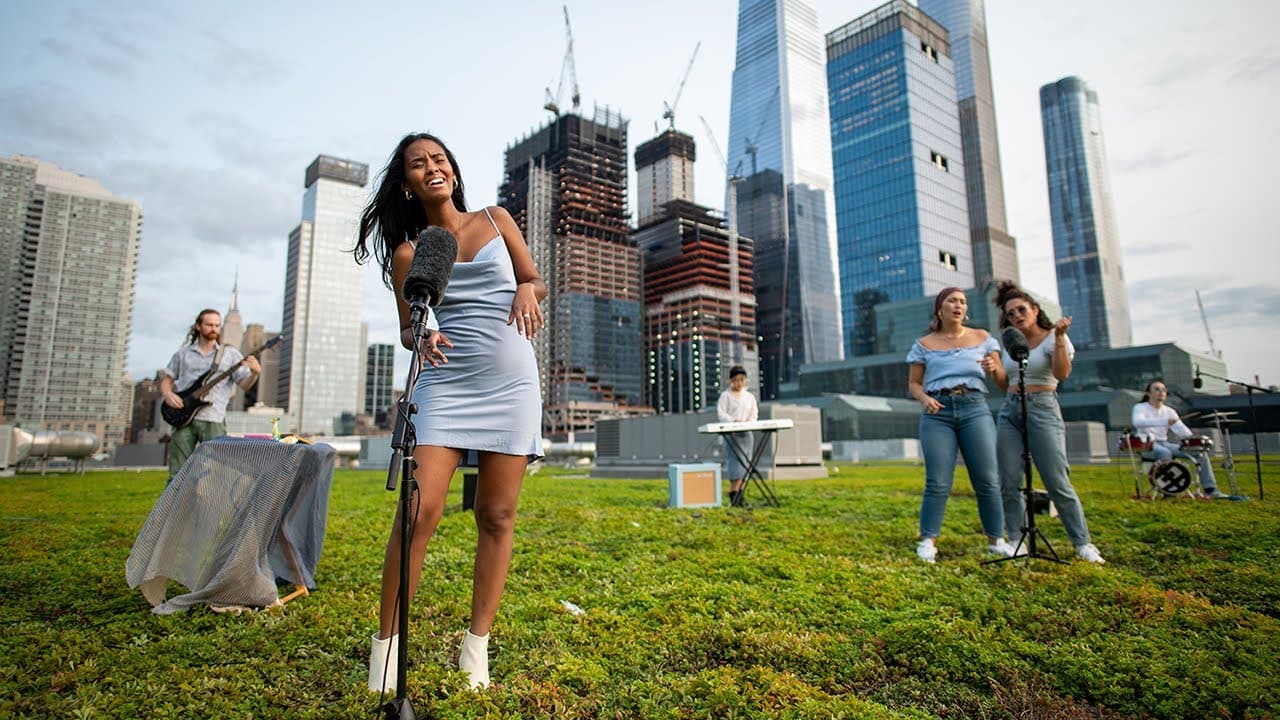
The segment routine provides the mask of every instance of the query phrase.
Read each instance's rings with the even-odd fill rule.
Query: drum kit
[[[1180,458],[1160,459],[1151,454],[1154,447],[1153,441],[1144,435],[1128,432],[1120,437],[1119,449],[1129,454],[1135,479],[1135,497],[1143,497],[1136,483],[1138,477],[1145,474],[1151,487],[1149,498],[1154,498],[1158,495],[1173,497],[1182,495],[1193,496],[1190,489],[1195,469]],[[1211,411],[1203,413],[1189,413],[1185,419],[1197,418],[1197,425],[1212,423],[1223,439],[1223,467],[1227,472],[1231,493],[1234,498],[1242,498],[1237,482],[1230,440],[1230,425],[1244,422],[1236,417],[1237,413],[1229,411]],[[1196,456],[1202,453],[1213,453],[1214,439],[1206,434],[1180,439],[1179,446],[1183,452]]]
[[[1241,492],[1237,482],[1235,464],[1232,451],[1230,433],[1230,426],[1234,424],[1244,424],[1244,420],[1239,418],[1237,412],[1231,411],[1209,411],[1202,413],[1189,413],[1188,418],[1195,418],[1198,425],[1204,425],[1211,422],[1223,440],[1223,468],[1227,473],[1232,499],[1247,499]],[[1184,450],[1192,452],[1184,444]],[[1191,440],[1196,438],[1187,438],[1184,443]]]

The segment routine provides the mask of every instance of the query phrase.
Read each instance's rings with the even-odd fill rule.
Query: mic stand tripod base
[[[1034,513],[1031,458],[1030,454],[1028,436],[1027,396],[1025,378],[1025,371],[1027,363],[1027,355],[1025,352],[1016,358],[1019,364],[1018,393],[1020,397],[1021,416],[1020,421],[1020,437],[1022,444],[1022,459],[1024,479],[1023,493],[1024,507],[1024,515],[1021,530],[1022,536],[1014,548],[1014,552],[1012,556],[982,561],[983,565],[1016,560],[1022,558],[1038,558],[1064,564],[1047,540],[1043,533],[1035,524]],[[1036,546],[1037,536],[1042,540],[1050,554],[1041,553]],[[1020,555],[1017,551],[1025,545],[1027,552]]]
[[[406,697],[393,699],[382,707],[383,717],[387,720],[416,720],[416,715],[409,700]]]

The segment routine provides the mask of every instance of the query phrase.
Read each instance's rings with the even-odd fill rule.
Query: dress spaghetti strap
[[[482,209],[490,221],[498,235],[501,235],[501,231],[497,226],[490,213],[488,206],[487,206]]]

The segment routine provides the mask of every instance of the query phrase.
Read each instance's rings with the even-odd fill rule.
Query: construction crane
[[[1221,352],[1217,350],[1211,333],[1202,301],[1198,288],[1195,292],[1196,301],[1209,344],[1210,354],[1216,358],[1222,358]]]
[[[662,114],[663,118],[669,120],[669,127],[674,130],[675,122],[675,110],[679,102],[688,78],[700,47],[700,40],[696,45],[680,82],[674,98],[670,104],[664,101],[664,110]]]
[[[563,8],[566,38],[566,51],[564,56],[555,94],[552,94],[550,87],[546,87],[546,102],[543,107],[558,118],[560,114],[560,107],[567,79],[572,84],[572,94],[571,99],[572,109],[576,111],[580,104],[580,95],[576,75],[573,51],[573,38],[567,3]]]
[[[753,136],[755,139],[753,142],[752,137],[744,137],[745,145],[745,151],[751,158],[751,167],[753,176],[757,173],[757,153],[759,148],[756,144],[760,139],[764,129],[770,118],[769,111],[773,109],[775,102],[779,100],[780,92],[780,86],[775,88],[774,93],[762,112],[761,119],[759,124]]]
[[[737,193],[738,185],[742,180],[737,171],[741,164],[731,172],[728,168],[726,159],[707,120],[699,114],[700,120],[705,128],[708,140],[726,174],[727,191],[725,215],[727,221],[729,262],[731,316],[730,320],[734,338],[731,349],[731,359],[734,364],[741,364],[744,359],[741,304],[740,299],[740,265],[738,249],[739,243],[737,212]]]

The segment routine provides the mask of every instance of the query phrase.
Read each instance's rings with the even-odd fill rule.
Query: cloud
[[[1280,55],[1272,54],[1255,55],[1238,60],[1235,64],[1234,71],[1228,78],[1228,82],[1252,83],[1257,81],[1268,80],[1280,72]]]
[[[300,218],[299,193],[290,193],[238,167],[220,168],[182,166],[159,163],[125,162],[111,169],[107,175],[126,193],[142,202],[145,218],[144,243],[154,243],[165,249],[165,255],[182,255],[196,250],[188,243],[194,243],[200,247],[227,250],[259,248],[265,239],[284,240]]]
[[[1185,150],[1170,152],[1163,148],[1148,148],[1122,165],[1121,172],[1139,172],[1153,170],[1164,170],[1194,155],[1194,150]]]
[[[299,156],[296,151],[283,149],[290,147],[291,143],[257,126],[247,124],[240,116],[218,111],[198,112],[191,116],[192,128],[200,135],[206,138],[217,156],[230,167],[253,172],[277,182],[286,178],[281,168],[293,168],[286,176],[293,181],[288,187],[297,187],[296,178],[300,176]]]
[[[1269,327],[1274,324],[1275,308],[1280,307],[1280,287],[1265,285],[1231,285],[1239,279],[1218,275],[1193,275],[1164,276],[1129,282],[1127,287],[1134,327],[1159,316],[1178,315],[1198,321],[1198,310],[1194,304],[1194,291],[1199,290],[1206,316],[1212,330],[1253,329]],[[1154,299],[1135,302],[1134,299]]]
[[[1126,245],[1123,249],[1123,254],[1126,259],[1131,258],[1135,259],[1156,256],[1162,256],[1179,252],[1195,250],[1195,245],[1188,241],[1175,241],[1166,239],[1158,243],[1148,244],[1134,244]]]
[[[245,81],[251,81],[257,86],[265,86],[284,77],[285,64],[250,46],[235,43],[220,33],[204,28],[198,34],[210,44],[198,46],[198,52],[208,55],[195,66],[211,69],[205,73],[206,79],[222,85],[234,86]]]
[[[146,134],[137,122],[113,111],[100,111],[85,103],[77,92],[57,84],[39,84],[21,86],[0,90],[0,135],[27,154],[35,154],[48,161],[61,162],[63,157],[74,157],[77,166],[66,168],[93,174],[97,168],[84,166],[87,160],[108,154],[129,154],[136,151],[163,148],[163,141]]]
[[[1221,59],[1201,56],[1170,55],[1147,76],[1145,84],[1157,89],[1175,85],[1184,85],[1207,73],[1222,63]]]

